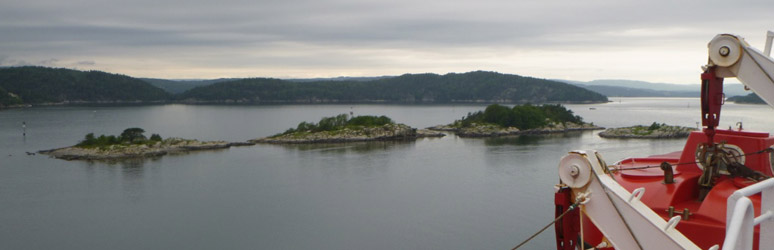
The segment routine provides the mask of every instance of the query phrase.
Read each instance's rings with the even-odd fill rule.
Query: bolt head
[[[579,167],[577,165],[573,165],[571,166],[570,167],[570,176],[575,177],[577,177],[579,175],[580,171]]]
[[[719,54],[724,57],[729,55],[730,53],[730,48],[726,46],[723,46],[719,48]]]

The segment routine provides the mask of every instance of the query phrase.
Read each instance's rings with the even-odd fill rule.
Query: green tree
[[[93,133],[88,133],[88,134],[84,136],[84,140],[75,145],[79,146],[91,146],[96,144],[97,142],[97,141]]]
[[[348,120],[348,118],[346,114],[341,114],[334,117],[325,117],[320,120],[317,125],[317,130],[320,131],[329,131],[338,129],[343,128],[346,124]]]
[[[649,132],[650,131],[656,130],[664,126],[666,126],[666,124],[660,124],[656,122],[653,122],[648,128]]]
[[[353,117],[348,121],[346,123],[347,126],[364,126],[368,127],[375,126],[381,126],[394,123],[391,118],[384,116],[356,116],[358,117]]]
[[[120,134],[121,141],[132,143],[138,142],[146,140],[146,137],[142,134],[146,131],[140,128],[127,128]]]
[[[488,123],[497,124],[504,126],[512,126],[515,121],[513,116],[513,112],[507,107],[496,104],[487,106],[484,112],[484,121]]]
[[[512,116],[517,118],[517,121],[512,123],[511,125],[520,129],[530,129],[542,127],[547,124],[546,120],[546,116],[543,111],[539,108],[535,106],[529,105],[524,105],[520,106],[515,106],[513,109]]]

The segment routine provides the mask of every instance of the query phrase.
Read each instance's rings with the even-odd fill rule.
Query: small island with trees
[[[38,151],[39,153],[48,155],[56,158],[68,160],[111,160],[129,158],[157,157],[162,155],[199,150],[217,149],[228,148],[232,146],[253,145],[253,143],[245,142],[205,141],[204,142],[196,140],[176,138],[171,138],[163,139],[159,134],[152,134],[149,138],[144,135],[144,129],[138,128],[127,128],[119,136],[111,135],[101,135],[97,137],[92,133],[85,135],[83,140],[73,146],[55,149]]]
[[[391,118],[384,116],[355,116],[351,117],[346,114],[342,114],[332,117],[324,117],[317,123],[302,122],[298,124],[296,128],[291,128],[282,133],[272,136],[264,138],[250,140],[249,142],[254,143],[294,144],[299,143],[335,143],[369,141],[392,140],[411,140],[424,137],[443,137],[443,133],[424,130],[419,130],[410,127],[404,124],[395,123]]]
[[[441,125],[429,128],[432,130],[455,132],[459,137],[492,137],[513,135],[559,133],[573,131],[604,129],[591,123],[585,123],[581,117],[573,114],[573,112],[558,104],[534,105],[529,104],[521,105],[517,105],[511,108],[497,104],[488,105],[485,110],[471,113],[449,125]]]
[[[766,102],[756,94],[754,93],[750,93],[750,94],[743,96],[735,96],[727,98],[726,101],[731,101],[738,104],[766,104]]]
[[[640,125],[634,126],[608,129],[599,133],[599,136],[605,138],[623,138],[646,139],[656,139],[679,138],[685,138],[689,136],[691,132],[696,130],[696,128],[679,126],[675,126],[654,122],[649,126]]]

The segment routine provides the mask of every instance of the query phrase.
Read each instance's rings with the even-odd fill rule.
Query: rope
[[[646,166],[637,167],[625,168],[613,168],[608,170],[610,171],[614,171],[633,170],[645,169],[654,168],[658,168],[661,166],[659,165],[648,165]],[[770,152],[774,149],[771,148],[767,148],[759,151],[745,154],[736,156],[730,156],[733,158],[738,158],[743,156],[747,156],[765,153]],[[671,164],[672,166],[691,164],[696,164],[700,163],[699,161],[696,161],[692,162],[687,162]]]
[[[550,223],[534,234],[527,239],[522,242],[511,250],[515,250],[521,247],[528,242],[533,239],[538,235],[545,231],[548,228],[559,220],[568,213],[576,208],[580,203],[581,202],[576,202],[568,207],[568,209],[560,215],[554,220]]]

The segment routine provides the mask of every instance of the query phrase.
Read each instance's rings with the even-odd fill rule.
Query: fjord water
[[[684,140],[619,140],[598,138],[597,131],[538,136],[482,139],[459,138],[454,136],[410,142],[381,142],[332,145],[259,145],[168,156],[154,159],[113,162],[66,161],[24,153],[72,145],[87,133],[116,134],[129,127],[140,127],[163,136],[213,140],[239,141],[272,135],[304,121],[317,121],[322,117],[351,112],[356,115],[386,115],[399,122],[420,128],[450,122],[472,112],[483,109],[484,105],[282,105],[271,106],[165,105],[149,106],[88,107],[40,107],[0,111],[0,249],[509,249],[553,219],[553,187],[557,182],[557,163],[569,150],[596,149],[611,163],[625,157],[666,153],[682,149]],[[565,105],[590,122],[609,128],[656,122],[695,127],[700,120],[698,99],[615,98],[608,104]],[[745,129],[774,132],[774,113],[766,105],[738,105],[729,103],[724,106],[721,123],[724,128],[743,120]],[[547,249],[553,247],[553,234],[550,229],[527,245],[528,249]],[[22,136],[22,121],[27,123],[27,137]]]

